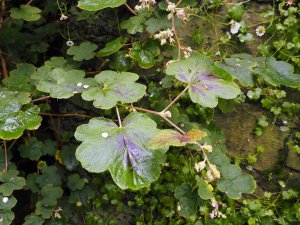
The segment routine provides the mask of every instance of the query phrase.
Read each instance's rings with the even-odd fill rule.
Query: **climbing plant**
[[[0,93],[0,136],[1,144],[0,169],[0,224],[63,224],[108,224],[94,215],[94,209],[105,206],[100,202],[111,199],[111,204],[117,204],[113,200],[127,202],[129,206],[134,204],[124,196],[125,191],[135,196],[136,205],[142,205],[144,196],[153,189],[163,196],[169,190],[174,199],[164,203],[177,209],[181,218],[178,223],[202,224],[201,218],[226,218],[223,201],[240,200],[244,194],[252,194],[256,187],[255,179],[227,156],[224,135],[209,118],[217,107],[225,111],[242,101],[244,90],[250,99],[259,99],[261,92],[256,86],[286,88],[296,91],[300,89],[300,77],[296,59],[291,57],[293,64],[266,52],[259,57],[243,53],[214,58],[217,54],[188,46],[181,38],[181,26],[192,22],[192,18],[217,9],[224,4],[220,1],[167,1],[142,0],[135,2],[118,0],[104,1],[99,0],[59,1],[30,1],[23,3],[2,0],[0,23],[0,57],[2,67]],[[229,5],[228,16],[231,34],[224,35],[219,41],[226,45],[230,36],[239,33],[239,43],[252,40],[246,24],[241,21],[246,2]],[[280,2],[279,8],[286,18],[284,24],[295,26],[296,5],[287,9],[288,18]],[[262,105],[278,115],[277,99],[270,105],[266,103],[272,96],[265,92],[266,98],[262,99]],[[203,36],[194,31],[192,36],[196,44],[201,45]],[[294,116],[300,107],[296,104],[293,108],[286,106],[286,112]],[[268,124],[263,117],[258,124],[258,134]],[[162,179],[171,180],[170,176],[175,176],[171,182],[163,188],[159,183]],[[291,192],[283,194],[283,199],[293,199],[297,194]],[[15,219],[21,209],[17,204],[30,206]],[[210,213],[202,207],[209,203],[213,208]],[[257,215],[250,218],[248,224],[255,224]],[[22,202],[22,192],[30,203]],[[278,90],[275,95],[280,99],[282,92]],[[255,201],[242,203],[247,207]],[[291,142],[292,147],[297,149],[297,143]],[[148,224],[164,224],[154,223],[147,217]],[[265,213],[262,218],[274,215]],[[294,140],[299,141],[299,131]],[[278,19],[271,17],[269,22]],[[171,210],[167,217],[172,218]],[[299,219],[299,214],[295,214],[295,218]],[[157,203],[151,202],[151,207]]]

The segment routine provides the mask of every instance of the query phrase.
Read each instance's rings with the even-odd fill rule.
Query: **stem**
[[[1,3],[1,9],[0,24],[0,30],[2,28],[4,21],[5,7],[5,0],[2,0]]]
[[[126,107],[134,109],[141,111],[147,112],[152,114],[159,115],[160,117],[160,112],[155,111],[142,108],[133,106],[126,106]]]
[[[74,117],[72,116],[77,117],[75,116],[80,117],[92,118],[92,116],[81,114],[59,114],[45,113],[42,112],[38,114],[41,115],[51,116],[60,117]]]
[[[184,131],[174,123],[162,114],[160,114],[161,117],[176,129],[177,129],[180,133],[185,134],[187,133]]]
[[[33,0],[31,0],[25,5],[30,5],[31,4]]]
[[[8,161],[7,150],[6,141],[4,141],[4,152],[5,162],[4,171],[7,172],[8,170]]]
[[[8,73],[6,61],[4,56],[1,50],[0,51],[0,58],[2,70],[2,79],[6,79],[4,78],[8,77]]]
[[[116,109],[117,117],[118,117],[119,127],[122,127],[122,122],[119,111],[117,106],[116,105]]]
[[[125,5],[132,14],[137,15],[137,14],[126,2]]]
[[[51,96],[43,96],[43,97],[31,100],[31,102],[43,101],[44,100],[51,98]]]
[[[189,86],[186,86],[184,90],[174,99],[172,99],[174,100],[170,102],[161,113],[165,113],[179,98],[188,90]]]
[[[172,30],[174,33],[177,44],[178,50],[178,59],[176,60],[180,60],[181,56],[180,55],[181,47],[178,35],[177,34],[175,26],[175,21],[174,12],[171,12],[171,18],[172,26]],[[170,4],[170,1],[168,0],[166,0],[167,4]]]

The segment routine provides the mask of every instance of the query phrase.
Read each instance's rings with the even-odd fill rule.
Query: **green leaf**
[[[41,10],[39,8],[29,5],[20,5],[20,8],[12,8],[10,11],[10,16],[15,19],[21,19],[27,21],[36,21],[40,19],[41,17],[40,12],[41,14]]]
[[[264,60],[262,57],[258,58],[252,58],[252,56],[247,54],[235,54],[230,57],[232,58],[226,58],[224,59],[224,63],[216,63],[216,65],[222,68],[232,75],[235,79],[239,80],[239,81],[244,87],[251,86],[251,88],[254,84],[253,72],[255,68],[262,65],[262,61]]]
[[[228,164],[226,165],[222,165],[220,169],[223,179],[220,180],[217,184],[218,189],[221,191],[226,193],[229,197],[233,199],[237,199],[241,198],[242,193],[251,193],[255,190],[256,186],[256,184],[252,176],[248,174],[243,174],[241,173],[241,169],[235,165]]]
[[[110,68],[121,72],[126,71],[130,68],[131,64],[131,59],[122,51],[120,52],[118,52],[112,55],[112,57],[109,63],[109,66]]]
[[[75,138],[83,143],[76,149],[76,156],[84,168],[91,172],[100,173],[109,170],[115,183],[122,189],[130,188],[136,190],[144,187],[148,187],[150,183],[158,179],[160,172],[160,164],[164,162],[165,158],[164,153],[166,149],[151,150],[146,147],[148,142],[154,137],[159,130],[156,127],[156,123],[145,115],[138,113],[132,113],[122,122],[122,127],[118,127],[115,123],[110,120],[103,118],[95,118],[90,120],[89,124],[82,125],[78,127],[75,133]]]
[[[82,190],[72,191],[68,200],[69,203],[72,204],[77,204],[75,203],[79,202],[83,204],[86,204],[88,201],[89,200],[94,198],[96,194],[96,192],[92,185],[85,185]]]
[[[294,74],[294,69],[292,65],[283,61],[276,61],[276,59],[272,57],[270,57],[266,59],[265,67],[261,68],[257,68],[253,71],[257,74],[261,76],[264,80],[272,85],[276,86],[283,85],[289,87],[295,88],[299,88],[300,86],[300,74]]]
[[[64,145],[60,152],[59,153],[60,156],[64,166],[66,167],[66,169],[71,171],[75,169],[79,163],[75,156],[75,151],[76,147],[72,145]]]
[[[82,92],[84,89],[84,85],[88,85],[87,84],[88,79],[84,79],[85,74],[84,71],[80,70],[68,70],[68,71],[62,68],[57,68],[52,70],[52,71],[48,73],[48,77],[39,81],[37,85],[37,89],[43,92],[49,93],[51,97],[55,98],[64,99],[72,97],[76,93]]]
[[[13,221],[15,216],[13,212],[11,210],[3,209],[0,208],[0,219],[1,225],[11,225]]]
[[[108,7],[112,8],[117,7],[127,2],[125,1],[127,0],[79,0],[78,5],[79,8],[89,11],[95,11],[103,9]]]
[[[201,200],[197,194],[196,192],[193,192],[189,184],[184,183],[182,184],[176,188],[175,193],[175,198],[179,200],[180,212],[183,215],[187,217],[195,215],[197,211],[197,207],[200,206],[201,202]]]
[[[40,187],[44,187],[45,185],[50,184],[54,186],[60,186],[61,184],[61,177],[58,172],[56,166],[47,166],[40,172],[43,173],[36,178],[36,182],[38,183]]]
[[[109,109],[115,106],[119,102],[132,103],[137,101],[144,96],[145,92],[146,86],[134,82],[139,78],[137,74],[126,72],[119,73],[112,71],[106,70],[108,71],[103,71],[99,74],[95,76],[95,79],[98,84],[97,86],[92,86],[84,91],[82,95],[82,99],[89,101],[94,100],[93,105],[98,108]]]
[[[154,56],[153,55],[150,51],[140,49],[134,50],[136,49],[132,49],[129,53],[130,57],[137,61],[139,66],[142,68],[146,68],[145,69],[153,67],[155,64]]]
[[[139,32],[139,33],[143,32],[144,28],[143,24],[146,20],[144,14],[139,14],[139,15],[131,17],[128,19],[123,21],[120,25],[121,29],[126,29],[129,34],[135,34]]]
[[[23,225],[43,225],[45,220],[44,219],[40,217],[35,215],[36,214],[30,214],[32,215],[27,215],[25,218],[25,223],[24,221]]]
[[[16,205],[17,201],[15,197],[14,196],[10,196],[8,197],[1,194],[0,195],[0,209],[10,210],[11,209]]]
[[[35,68],[32,64],[20,63],[22,64],[17,64],[17,68],[11,71],[8,77],[3,80],[3,84],[10,90],[12,91],[31,92],[33,89],[33,85],[31,82],[30,76],[35,72]]]
[[[97,54],[98,57],[103,57],[108,56],[119,51],[124,45],[127,40],[126,38],[120,37],[116,39],[107,43],[104,48],[100,50]]]
[[[37,160],[41,157],[43,153],[42,154],[43,143],[39,141],[38,141],[36,137],[31,137],[33,138],[30,138],[28,143],[21,145],[20,145],[18,149],[20,152],[21,157],[25,158],[29,158],[31,160]]]
[[[189,86],[188,92],[192,101],[199,104],[203,106],[212,108],[218,105],[218,97],[226,99],[232,99],[236,97],[240,93],[240,89],[236,84],[232,82],[229,74],[223,70],[215,66],[213,62],[209,59],[203,56],[199,55],[195,55],[186,60],[182,60],[171,64],[167,67],[166,73],[169,75],[174,75],[178,80],[188,84]],[[221,80],[219,77],[225,78]]]
[[[159,11],[160,12],[155,12],[154,16],[152,16],[145,22],[146,28],[146,30],[150,33],[155,33],[161,30],[165,30],[170,29],[172,28],[172,24],[170,20],[168,20],[167,15],[165,12]],[[178,24],[178,20],[175,20],[176,24],[177,26]]]
[[[61,198],[63,194],[63,189],[59,187],[55,186],[51,185],[53,184],[49,184],[47,185],[42,187],[41,192],[42,197],[43,195],[43,199],[41,201],[43,205],[48,206],[55,206],[57,204],[57,200]]]
[[[200,177],[197,182],[198,188],[198,194],[201,199],[206,200],[213,198],[214,196],[212,192],[210,186],[209,188],[210,184],[208,184],[208,182],[201,177]]]
[[[67,52],[68,55],[73,55],[73,60],[77,61],[88,60],[93,58],[95,54],[94,52],[97,48],[98,46],[90,42],[84,42],[79,45],[81,46],[73,46],[68,49]]]
[[[52,217],[54,207],[50,207],[46,205],[44,205],[42,201],[38,201],[36,204],[35,214],[42,217],[43,219],[47,219],[51,218],[51,215]]]
[[[199,130],[195,130],[193,129],[183,135],[178,132],[174,130],[165,129],[160,131],[154,136],[154,137],[148,144],[149,148],[154,149],[160,149],[169,148],[169,146],[184,146],[188,143],[194,143],[194,142],[199,140],[206,136],[206,133]]]
[[[234,165],[230,163],[230,159],[226,155],[226,148],[224,135],[219,128],[212,125],[209,125],[207,132],[208,136],[201,140],[201,143],[205,143],[213,146],[213,152],[206,153],[211,163],[216,165],[218,169],[221,173],[221,180],[219,180],[217,184],[217,188],[221,191],[226,193],[230,198],[235,199],[239,199],[243,193],[251,193],[256,189],[256,184],[252,176],[248,174],[243,174],[238,166]]]
[[[73,191],[77,190],[81,190],[84,187],[85,183],[84,179],[79,177],[79,175],[75,173],[75,174],[70,175],[68,178],[68,180],[67,185],[69,189]]]
[[[55,155],[56,149],[56,145],[55,141],[50,140],[46,140],[46,142],[44,143],[36,139],[38,138],[35,137],[33,137],[29,139],[29,141],[24,144],[20,145],[18,149],[20,152],[21,157],[30,159],[31,160],[39,160],[40,157],[47,154],[52,156]]]
[[[0,95],[1,99],[0,104],[0,139],[7,140],[15,139],[20,137],[25,129],[32,130],[37,129],[40,125],[42,118],[38,115],[39,111],[39,107],[28,103],[30,102],[29,94],[20,92],[13,92],[0,89]]]
[[[10,196],[13,192],[15,190],[20,190],[24,187],[25,183],[25,179],[23,177],[19,177],[17,176],[19,172],[16,170],[8,170],[10,171],[0,173],[0,180],[2,183],[0,186],[0,193],[1,193],[5,196]]]

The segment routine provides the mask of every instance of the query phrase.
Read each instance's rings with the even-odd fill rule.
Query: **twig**
[[[6,141],[4,141],[4,152],[5,162],[4,171],[7,172],[8,170],[8,159],[7,150]]]
[[[116,111],[118,119],[119,125],[119,127],[122,127],[122,123],[119,111],[117,105],[116,107]]]
[[[161,117],[176,129],[177,129],[180,133],[185,134],[187,133],[184,131],[175,124],[165,116],[162,114],[160,114]]]
[[[43,101],[44,100],[51,98],[51,96],[43,96],[43,97],[31,100],[31,102]]]
[[[137,14],[126,2],[125,5],[128,9],[129,11],[135,15],[137,15]]]
[[[172,101],[166,106],[164,110],[163,109],[161,113],[165,113],[179,98],[188,90],[189,86],[186,86],[184,90]]]
[[[2,0],[1,3],[1,9],[0,24],[0,30],[2,28],[4,21],[5,7],[5,0]]]
[[[88,115],[82,114],[58,114],[46,113],[40,112],[39,115],[51,116],[58,117],[82,117],[91,118],[93,117]]]
[[[30,5],[31,4],[33,0],[32,0],[28,1],[29,2],[25,5]]]
[[[170,120],[167,118],[163,112],[159,112],[151,110],[138,107],[130,106],[126,106],[129,108],[135,109],[141,111],[147,112],[152,114],[157,115],[161,117],[166,121],[172,126],[180,132],[180,133],[185,134],[186,132],[184,131],[175,124]]]
[[[2,79],[4,79],[8,77],[8,73],[6,61],[4,56],[3,55],[1,49],[0,52],[0,58],[2,70]]]
[[[180,60],[181,56],[180,55],[181,51],[181,47],[180,42],[178,35],[176,31],[175,22],[174,12],[170,11],[172,12],[170,12],[171,14],[172,30],[174,33],[177,44],[178,50],[178,59],[176,60]],[[166,0],[167,4],[170,4],[170,1],[168,0]]]

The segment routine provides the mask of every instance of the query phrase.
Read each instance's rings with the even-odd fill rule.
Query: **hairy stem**
[[[184,90],[174,99],[172,99],[174,100],[170,102],[161,113],[165,113],[179,98],[188,90],[189,86],[186,86]]]
[[[41,101],[51,98],[51,96],[43,96],[43,97],[31,100],[32,104],[34,102]]]
[[[88,115],[82,114],[58,114],[46,113],[40,112],[39,115],[51,116],[52,118],[52,116],[57,117],[82,117],[91,118],[93,117]]]
[[[118,117],[119,127],[122,127],[122,122],[119,111],[117,106],[116,105],[116,109],[117,117]]]
[[[137,15],[137,14],[126,2],[125,5],[132,14]]]

